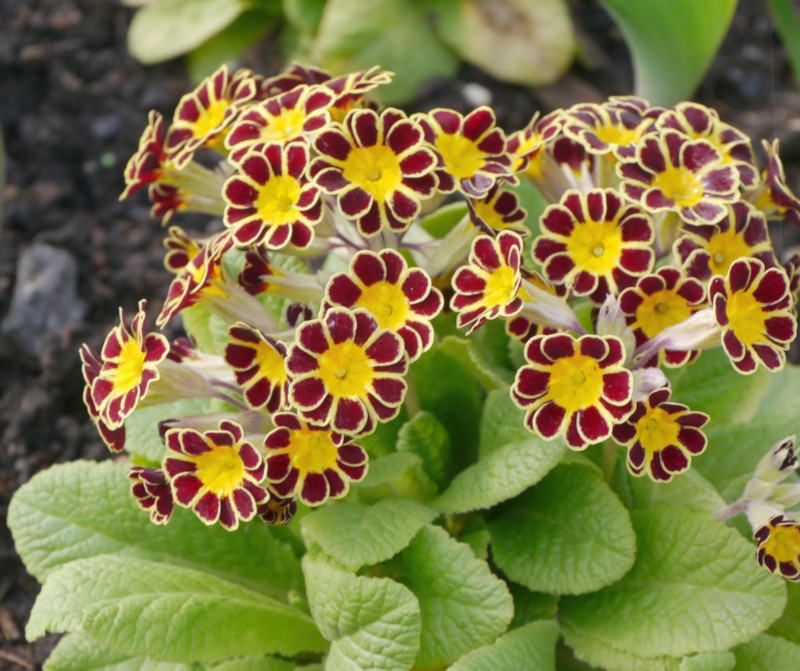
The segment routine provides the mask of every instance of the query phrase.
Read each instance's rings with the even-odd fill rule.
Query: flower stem
[[[612,478],[616,464],[619,451],[619,446],[614,441],[608,440],[603,444],[602,463],[602,469],[604,480],[608,483]]]
[[[413,419],[418,414],[421,412],[421,408],[413,375],[411,367],[410,366],[406,376],[407,391],[405,398],[405,404],[408,414],[409,420]]]

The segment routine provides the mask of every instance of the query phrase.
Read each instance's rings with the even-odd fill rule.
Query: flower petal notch
[[[772,573],[791,581],[800,581],[800,523],[789,516],[781,514],[771,517],[768,523],[755,531],[754,536],[758,542],[758,546],[756,555],[758,563]]]

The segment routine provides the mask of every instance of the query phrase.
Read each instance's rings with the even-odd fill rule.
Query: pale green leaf
[[[421,465],[422,461],[419,456],[410,452],[396,452],[370,460],[368,473],[362,482],[353,484],[355,490],[369,489],[389,483],[409,469]]]
[[[432,413],[423,411],[419,413],[411,420],[402,426],[398,436],[397,449],[402,452],[412,453],[420,457],[421,463],[424,470],[434,483],[441,486],[450,480],[454,473],[454,463],[451,440],[446,429]]]
[[[728,29],[736,7],[736,0],[646,0],[603,0],[603,3],[618,23],[625,37],[633,57],[636,94],[648,99],[654,105],[670,106],[690,97],[710,65]]]
[[[562,628],[565,642],[572,650],[576,658],[590,665],[592,669],[596,668],[605,669],[609,671],[678,671],[681,658],[663,656],[655,657],[645,657],[622,651],[609,645],[606,641],[592,636],[587,636],[567,628]]]
[[[496,334],[498,326],[504,337],[502,322],[489,322],[468,339],[460,337],[449,336],[443,339],[441,346],[442,350],[461,362],[487,390],[505,389],[514,381],[514,372],[508,367],[507,362],[500,359],[500,354],[506,355],[508,337],[495,341],[496,347],[492,347],[492,342],[488,337],[488,333]]]
[[[464,201],[457,201],[439,207],[432,212],[423,217],[420,221],[420,226],[432,236],[437,239],[442,239],[457,224],[463,219],[468,216],[468,207]]]
[[[498,567],[512,580],[534,591],[562,594],[580,594],[596,590],[619,580],[633,565],[636,551],[636,541],[628,513],[606,483],[593,470],[577,465],[561,465],[535,486],[504,508],[502,514],[489,522],[493,558]]]
[[[742,669],[742,671],[797,671],[800,667],[800,646],[779,637],[762,634],[751,641],[733,650],[736,660],[736,669]]]
[[[542,621],[531,623],[507,633],[500,637],[492,644],[470,652],[450,667],[449,671],[519,671],[523,669],[534,669],[538,671],[555,671],[555,645],[559,637],[559,627],[554,621]]]
[[[793,643],[800,645],[800,583],[796,582],[786,582],[788,600],[786,607],[780,619],[771,626],[768,633],[784,638]]]
[[[404,580],[418,599],[422,614],[421,648],[415,664],[416,669],[432,669],[451,663],[469,651],[492,642],[505,631],[513,616],[513,601],[505,584],[492,574],[486,562],[476,558],[469,547],[454,540],[442,528],[429,526],[422,529],[400,556],[404,570]]]
[[[302,523],[303,534],[319,545],[326,554],[334,558],[346,569],[354,571],[365,565],[376,564],[389,559],[405,548],[423,526],[432,521],[438,515],[435,511],[411,500],[394,498],[380,501],[370,506],[352,502],[346,502],[321,508],[303,518]]]
[[[762,420],[783,420],[788,417],[800,416],[800,366],[788,364],[780,371],[769,376],[770,384],[758,408],[757,417]]]
[[[311,612],[324,637],[332,643],[325,667],[326,671],[409,671],[419,650],[420,628],[420,607],[414,595],[404,586],[387,578],[358,577],[337,567],[334,562],[315,552],[310,552],[302,558]]]
[[[786,591],[782,581],[759,567],[754,560],[753,546],[736,532],[705,514],[695,513],[683,508],[656,507],[648,511],[633,511],[631,515],[637,538],[637,559],[633,569],[618,582],[593,594],[562,598],[560,608],[563,629],[570,644],[569,635],[574,634],[586,640],[597,640],[622,652],[640,656],[683,656],[703,652],[724,650],[748,640],[763,631],[782,614],[786,601]]]
[[[529,440],[533,434],[524,426],[525,412],[514,404],[507,387],[489,393],[485,402],[482,415],[480,429],[479,454],[481,458],[505,445]]]
[[[290,655],[303,651],[323,651],[327,647],[309,616],[282,602],[207,573],[139,558],[108,555],[73,561],[49,575],[34,606],[25,633],[31,639],[52,631],[83,631],[110,647],[132,655],[145,654],[164,661],[220,661],[236,656],[275,653]]]
[[[736,660],[734,654],[728,650],[721,652],[708,652],[688,657],[684,657],[679,666],[679,671],[731,671],[735,668]]]
[[[269,528],[258,521],[233,534],[218,526],[208,528],[189,511],[178,508],[167,526],[157,526],[151,523],[148,514],[138,509],[129,490],[126,466],[109,462],[97,463],[81,461],[53,467],[36,475],[15,494],[9,509],[8,522],[14,536],[17,550],[31,573],[42,581],[57,567],[77,559],[111,554],[142,558],[199,569],[247,586],[277,594],[300,588],[302,583],[299,564],[288,546],[274,538]]]
[[[714,487],[694,467],[666,482],[655,482],[648,477],[632,477],[624,463],[624,457],[621,452],[619,465],[612,481],[612,487],[629,509],[647,509],[656,505],[677,506],[688,508],[696,512],[712,513],[724,507],[726,503]]]

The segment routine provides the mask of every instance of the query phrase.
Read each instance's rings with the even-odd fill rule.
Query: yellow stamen
[[[351,341],[346,341],[338,344],[334,344],[323,354],[319,358],[319,376],[325,386],[334,397],[360,397],[365,395],[373,380],[373,371],[371,362],[364,349]]]
[[[652,408],[637,422],[636,427],[637,438],[647,453],[651,455],[655,452],[663,450],[668,446],[677,444],[680,426],[670,414],[661,408]]]
[[[261,186],[255,204],[259,218],[269,225],[276,226],[284,225],[296,221],[299,215],[296,205],[299,199],[301,191],[300,185],[296,179],[287,175],[274,176]]]
[[[319,473],[334,467],[338,456],[338,451],[331,438],[330,433],[326,432],[304,429],[291,432],[290,442],[287,449],[293,467],[303,474],[312,472]]]
[[[549,387],[546,399],[554,401],[570,413],[596,405],[600,401],[603,387],[603,372],[596,360],[582,354],[577,354],[571,357],[559,359],[551,366]]]
[[[567,241],[567,252],[579,270],[583,270],[599,276],[608,276],[618,265],[621,257],[623,243],[621,230],[615,221],[587,221],[577,225]]]
[[[357,147],[351,150],[344,162],[343,169],[343,176],[349,181],[356,184],[373,197],[378,202],[384,202],[391,194],[395,192],[402,181],[402,173],[398,157],[389,147],[382,145],[378,145],[371,147]]]
[[[467,179],[473,177],[484,165],[486,158],[486,154],[478,148],[477,144],[462,135],[441,134],[436,140],[436,146],[449,173],[457,179]]]
[[[221,498],[228,496],[241,486],[246,471],[240,455],[235,447],[225,445],[221,446],[209,444],[212,449],[194,458],[197,469],[196,474],[198,478],[209,491]]]
[[[645,297],[635,312],[637,324],[647,338],[652,338],[665,329],[687,319],[692,313],[687,301],[674,290],[666,289]]]
[[[381,328],[392,330],[396,330],[404,324],[409,310],[409,303],[400,286],[388,282],[382,281],[363,288],[361,294],[356,302],[354,307],[362,307],[368,310],[376,317]]]

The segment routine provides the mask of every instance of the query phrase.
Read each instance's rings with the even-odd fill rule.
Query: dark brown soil
[[[41,299],[41,307],[0,340],[0,541],[0,669],[39,669],[56,637],[26,643],[22,632],[39,587],[15,554],[5,520],[10,495],[38,471],[54,463],[83,458],[98,459],[108,456],[83,410],[77,347],[84,341],[97,348],[117,318],[118,305],[132,311],[138,299],[148,296],[157,308],[169,279],[162,265],[160,225],[149,218],[145,199],[117,202],[123,187],[122,168],[137,145],[149,109],[155,108],[169,118],[179,97],[190,88],[181,61],[147,69],[131,59],[126,50],[126,32],[132,11],[111,0],[1,0],[0,5],[0,119],[7,152],[6,180],[0,224],[0,321],[7,315],[15,286],[25,279],[19,259],[32,245],[46,245],[43,264],[52,264],[53,291]],[[781,45],[761,0],[740,4],[730,35],[696,97],[755,138],[780,136],[790,182],[796,192],[800,147],[800,96]],[[499,83],[466,66],[455,82],[430,82],[417,109],[446,105],[464,109],[463,85],[474,81],[489,90],[503,126],[510,130],[522,126],[534,111],[631,92],[632,78],[627,51],[615,26],[596,1],[573,1],[572,6],[589,65],[577,65],[556,85],[533,92]],[[246,54],[247,64],[266,73],[278,68],[274,48],[263,43]],[[795,231],[786,231],[786,240],[794,240]]]

